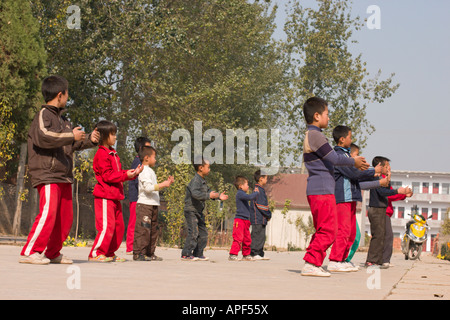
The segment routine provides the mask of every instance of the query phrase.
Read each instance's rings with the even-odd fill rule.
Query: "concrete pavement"
[[[304,252],[267,252],[270,261],[236,262],[228,261],[228,250],[208,250],[204,252],[211,260],[206,262],[180,261],[180,249],[157,247],[156,254],[164,259],[163,261],[141,262],[132,261],[132,257],[125,254],[124,245],[118,250],[117,255],[131,260],[123,263],[96,263],[86,261],[91,247],[78,248],[66,247],[61,252],[75,261],[73,265],[30,265],[18,263],[21,247],[12,245],[0,245],[0,300],[16,299],[25,300],[41,299],[46,300],[60,299],[81,300],[101,299],[192,300],[350,300],[364,300],[427,299],[450,300],[450,262],[440,260],[425,254],[420,261],[406,261],[401,253],[395,253],[391,261],[394,267],[384,270],[369,270],[362,268],[357,272],[341,274],[333,273],[330,278],[303,277],[300,273],[303,263]],[[357,252],[353,262],[358,265],[366,260],[366,252]]]

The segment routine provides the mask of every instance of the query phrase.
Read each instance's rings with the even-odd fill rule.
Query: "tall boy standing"
[[[71,124],[62,114],[68,99],[68,82],[65,78],[56,75],[45,78],[42,83],[42,93],[46,103],[33,119],[28,134],[28,146],[29,170],[32,186],[37,188],[40,196],[40,211],[34,223],[28,236],[27,241],[21,252],[20,263],[40,264],[57,263],[72,263],[72,261],[60,254],[64,242],[69,234],[73,220],[72,192],[73,174],[73,151],[94,147],[99,141],[99,132],[95,130],[88,136],[79,127],[73,128]]]
[[[254,178],[256,183],[255,187],[258,191],[257,198],[251,201],[250,211],[250,220],[252,229],[251,234],[251,256],[256,260],[267,260],[269,259],[264,257],[264,246],[266,235],[266,226],[271,217],[271,212],[269,209],[268,200],[264,188],[268,179],[268,175],[261,175],[261,170],[257,170],[254,175]]]
[[[223,201],[228,199],[228,197],[225,193],[219,194],[208,187],[205,178],[210,173],[210,162],[203,158],[194,160],[194,167],[196,174],[186,187],[185,202],[184,213],[188,230],[186,240],[181,255],[181,260],[200,260],[205,261],[209,259],[203,255],[203,251],[207,244],[208,233],[203,212],[206,200],[210,199],[214,200],[219,199]]]
[[[309,174],[307,181],[307,188],[306,192],[312,215],[314,226],[316,231],[313,236],[304,257],[305,264],[302,270],[302,276],[314,276],[329,277],[330,273],[323,270],[322,265],[326,255],[326,251],[335,241],[337,230],[336,202],[334,193],[335,191],[334,166],[354,166],[359,169],[366,170],[369,166],[363,157],[350,158],[337,154],[330,145],[327,139],[320,129],[327,128],[329,119],[328,114],[328,104],[326,100],[318,97],[308,98],[303,107],[303,112],[307,125],[307,130],[304,141],[303,152],[303,160]]]

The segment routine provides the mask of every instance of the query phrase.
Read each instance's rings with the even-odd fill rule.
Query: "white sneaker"
[[[331,275],[329,272],[325,271],[322,267],[318,267],[309,263],[305,263],[305,264],[301,272],[301,275],[304,276],[309,276],[326,277],[330,277]]]
[[[28,256],[21,256],[20,260],[19,258],[19,263],[33,264],[42,265],[46,265],[50,263],[50,260],[47,258],[42,254],[35,252],[37,253],[32,254]]]
[[[351,272],[354,270],[352,270],[347,266],[344,263],[335,261],[330,261],[330,263],[328,265],[327,270],[331,272]]]
[[[257,255],[253,256],[253,259],[256,260],[263,260],[263,256],[262,258],[260,255]]]
[[[349,270],[355,272],[360,270],[360,268],[352,263],[353,262],[344,262],[346,261],[342,262],[348,269],[351,269]]]
[[[50,260],[50,263],[57,264],[72,264],[73,262],[72,260],[64,256],[62,255],[64,254],[60,254],[59,256],[53,259],[46,258]]]

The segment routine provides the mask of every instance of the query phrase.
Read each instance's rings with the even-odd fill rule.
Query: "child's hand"
[[[406,187],[406,195],[407,197],[411,197],[413,194],[413,193],[410,187]]]
[[[74,139],[76,141],[80,141],[85,139],[85,132],[81,130],[81,127],[77,127],[73,129]]]
[[[137,165],[139,166],[136,169],[132,169],[127,171],[127,175],[129,179],[132,179],[141,173],[143,169],[143,166],[141,165]]]
[[[369,168],[369,164],[366,162],[364,157],[360,156],[354,158],[355,160],[355,167],[359,169],[360,170],[367,170]]]
[[[407,189],[410,189],[408,188],[401,187],[397,189],[398,194],[404,194],[406,195],[407,193]]]
[[[220,194],[219,199],[223,201],[227,200],[228,199],[228,195],[224,194],[226,193],[224,192]]]
[[[255,186],[254,192],[258,192],[259,194],[259,189],[256,187]]]
[[[406,188],[408,189],[406,195],[408,197],[412,197],[413,196],[413,192],[411,188],[409,187]]]
[[[95,143],[96,144],[98,143],[100,138],[100,134],[97,128],[95,128],[93,132],[91,134],[90,138],[91,142]]]
[[[169,187],[171,183],[170,180],[167,180],[159,184],[159,187],[160,189]]]
[[[174,180],[173,176],[169,176],[168,179],[161,183],[159,185],[160,188],[165,188],[170,186],[174,181]]]
[[[217,199],[219,197],[219,193],[214,191],[212,191],[211,193],[210,191],[209,197],[210,195],[210,199]]]
[[[375,175],[373,176],[380,176],[382,171],[382,168],[381,163],[378,163],[377,166],[374,167],[375,171]]]

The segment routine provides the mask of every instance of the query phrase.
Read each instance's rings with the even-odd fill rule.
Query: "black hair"
[[[56,75],[52,75],[47,77],[42,81],[41,90],[43,96],[46,103],[56,98],[56,96],[60,93],[65,94],[68,89],[68,82],[64,77]]]
[[[109,137],[112,132],[113,134],[117,133],[117,127],[114,123],[104,120],[102,120],[97,123],[96,127],[98,131],[100,134],[99,145],[102,145]]]
[[[303,114],[307,124],[311,124],[313,122],[314,118],[314,114],[317,113],[322,114],[325,110],[328,105],[327,101],[319,97],[312,97],[308,99],[307,100],[303,106]]]
[[[372,166],[374,167],[381,163],[382,167],[383,166],[387,163],[385,162],[390,162],[391,160],[385,157],[381,156],[377,156],[373,158],[372,162]]]
[[[193,165],[196,172],[198,172],[201,165],[202,166],[203,166],[209,162],[207,159],[202,156],[200,157],[196,157],[194,160]]]
[[[134,147],[136,151],[136,153],[139,153],[140,149],[144,146],[147,144],[145,143],[150,143],[151,145],[151,140],[145,137],[139,137],[135,140],[134,145]]]
[[[350,148],[352,153],[354,149],[360,150],[360,147],[357,145],[353,143],[352,143]]]
[[[145,156],[152,156],[155,152],[156,154],[156,150],[154,147],[150,146],[144,146],[146,145],[142,146],[138,153],[141,162],[145,161],[144,160]]]
[[[248,182],[248,179],[246,177],[242,176],[236,176],[234,183],[234,184],[237,190],[240,186],[244,184],[246,183],[244,182]]]
[[[333,133],[332,133],[334,141],[335,141],[337,145],[339,142],[340,138],[344,138],[352,131],[351,128],[342,125],[338,125],[333,129]]]
[[[261,174],[261,170],[257,170],[254,174],[254,181],[255,179],[256,183],[259,183],[260,178],[265,177],[268,175],[263,175]]]

